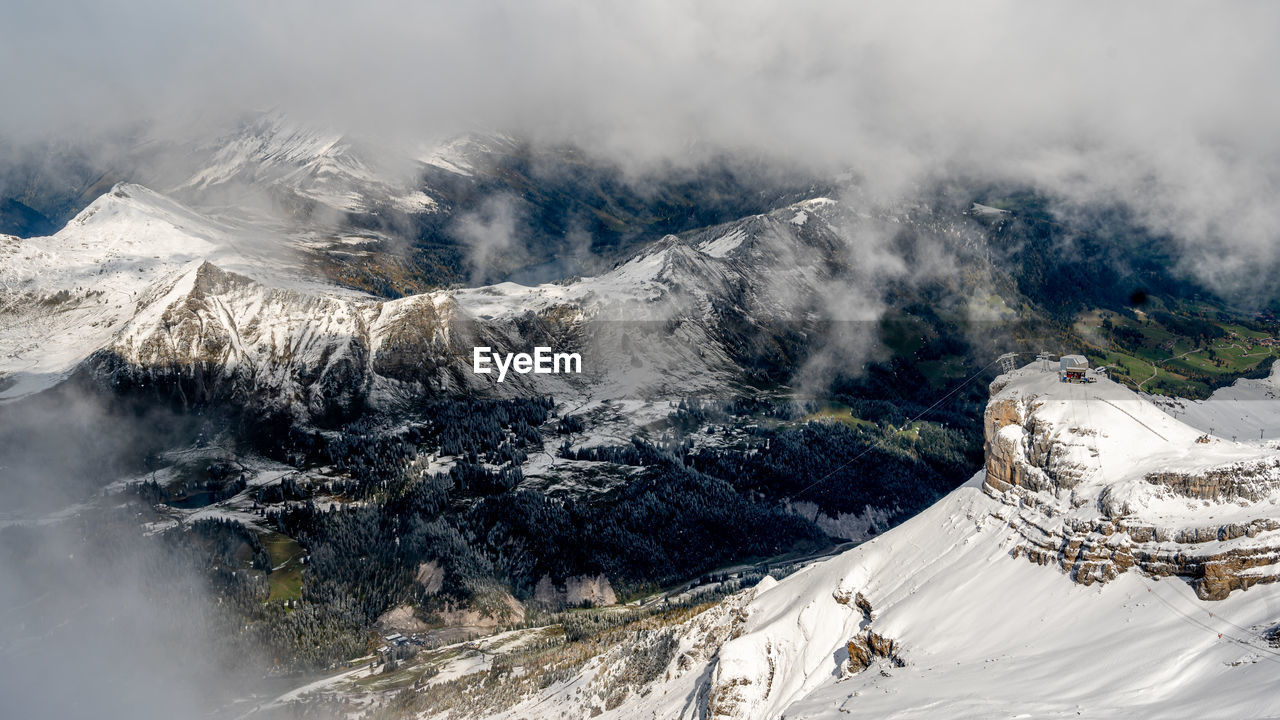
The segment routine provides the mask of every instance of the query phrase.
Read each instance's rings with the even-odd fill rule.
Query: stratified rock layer
[[[1009,507],[1008,521],[1021,540],[1012,553],[1043,565],[1056,564],[1079,583],[1105,582],[1133,568],[1152,575],[1185,577],[1203,599],[1222,599],[1232,591],[1278,579],[1280,540],[1274,501],[1280,494],[1280,459],[1273,447],[1211,439],[1167,416],[1135,394],[1103,377],[1091,384],[1071,385],[1058,382],[1055,374],[1028,367],[996,380],[985,417],[986,451],[986,492]]]

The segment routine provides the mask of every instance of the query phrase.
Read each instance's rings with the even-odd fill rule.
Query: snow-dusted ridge
[[[733,339],[767,333],[771,323],[796,319],[797,297],[816,293],[824,271],[820,261],[838,243],[825,223],[789,224],[794,207],[711,229],[689,241],[670,236],[602,275],[563,284],[524,286],[513,283],[411,296],[389,302],[309,279],[289,238],[273,236],[258,226],[210,219],[142,186],[120,185],[99,199],[53,237],[2,240],[8,261],[0,272],[2,286],[0,400],[17,398],[50,387],[82,367],[116,387],[171,388],[177,395],[283,409],[303,417],[356,410],[366,404],[384,408],[425,394],[463,390],[499,393],[542,392],[568,400],[666,397],[703,390],[727,391],[741,374]],[[471,349],[478,344],[513,353],[540,345],[583,353],[581,377],[520,376],[499,384],[470,372]],[[816,218],[833,203],[807,204]],[[731,248],[716,237],[733,237]],[[786,270],[773,271],[785,257]]]
[[[298,201],[309,201],[339,212],[366,212],[385,205],[409,213],[428,213],[440,210],[437,201],[414,186],[419,165],[409,157],[395,158],[396,172],[389,173],[373,157],[376,153],[355,143],[340,133],[304,126],[277,112],[269,112],[255,118],[208,148],[208,161],[172,190],[178,197],[219,198],[229,201],[266,190],[292,206]]]

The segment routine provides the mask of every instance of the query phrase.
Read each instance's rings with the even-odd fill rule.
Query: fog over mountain
[[[709,151],[748,154],[829,173],[850,172],[878,195],[909,194],[923,178],[953,175],[1029,183],[1069,200],[1123,202],[1147,224],[1187,245],[1187,267],[1225,289],[1251,289],[1238,270],[1277,258],[1274,228],[1280,220],[1280,138],[1274,132],[1280,113],[1274,68],[1280,65],[1280,47],[1274,41],[1280,8],[1262,3],[1033,4],[1029,3],[634,3],[589,7],[567,2],[457,4],[393,2],[356,6],[330,2],[180,4],[147,2],[16,3],[0,9],[0,61],[6,69],[0,135],[19,145],[37,138],[110,149],[112,135],[140,132],[156,141],[209,136],[250,109],[277,108],[305,121],[390,145],[418,144],[478,128],[498,129],[546,142],[572,142],[636,168],[693,161]]]

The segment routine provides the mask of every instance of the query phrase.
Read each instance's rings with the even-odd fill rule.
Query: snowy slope
[[[289,240],[249,223],[213,220],[138,185],[121,185],[94,203],[54,237],[2,240],[8,261],[0,272],[4,306],[1,316],[0,400],[20,397],[55,384],[89,361],[96,376],[148,387],[196,384],[205,400],[241,398],[311,413],[332,409],[326,395],[338,396],[338,405],[352,408],[366,400],[382,408],[424,393],[470,389],[504,394],[540,392],[578,403],[645,402],[701,391],[730,392],[741,375],[742,337],[767,339],[775,324],[802,322],[826,279],[826,259],[837,242],[830,229],[812,219],[803,227],[790,223],[794,207],[713,229],[689,241],[670,236],[602,275],[564,284],[525,286],[509,283],[384,301],[308,279],[305,258]],[[540,345],[583,354],[581,376],[509,375],[503,383],[471,372],[471,349],[482,344],[501,352],[527,352]]]
[[[691,391],[731,392],[744,364],[791,329],[807,327],[819,306],[838,319],[864,320],[849,313],[874,312],[877,279],[862,276],[850,267],[859,262],[871,273],[880,269],[863,254],[848,259],[848,243],[836,226],[849,227],[846,209],[830,199],[819,198],[710,228],[686,237],[667,236],[605,273],[567,283],[527,286],[511,283],[455,291],[451,295],[468,314],[485,321],[515,321],[530,314],[572,320],[577,323],[585,367],[602,371],[595,381],[596,398],[672,396]],[[790,222],[799,211],[810,219],[802,225]]]
[[[1151,401],[1183,422],[1221,438],[1235,438],[1242,441],[1253,440],[1280,439],[1280,403],[1275,402],[1280,396],[1280,364],[1273,365],[1270,377],[1259,379],[1240,379],[1231,385],[1217,390],[1208,399],[1199,401],[1161,396],[1150,396]]]
[[[1274,460],[1277,452],[1263,445],[1195,442],[1202,433],[1175,420],[1121,386],[1103,380],[1091,385],[1062,385],[1054,375],[1029,367],[997,380],[988,414],[989,441],[996,452],[987,464],[1009,478],[1001,445],[1016,428],[1033,427],[1034,442],[1015,443],[1035,460],[1012,485],[982,472],[925,512],[866,544],[730,599],[676,629],[680,650],[660,678],[645,688],[633,688],[622,705],[606,710],[597,679],[619,672],[631,650],[615,649],[588,664],[581,674],[509,710],[508,717],[810,718],[865,717],[923,718],[1060,717],[1135,718],[1254,718],[1280,715],[1280,697],[1270,687],[1280,668],[1280,652],[1269,639],[1280,622],[1280,586],[1263,584],[1204,600],[1185,579],[1133,565],[1107,578],[1028,561],[1026,526],[1040,522],[1045,533],[1103,515],[1108,491],[1118,492],[1131,503],[1110,532],[1114,542],[1137,546],[1145,541],[1126,534],[1143,525],[1215,526],[1227,513],[1272,521],[1280,517],[1274,488],[1252,500],[1181,499],[1144,479],[1151,475]],[[1256,545],[1280,548],[1280,535],[1274,527],[1246,539]],[[1170,539],[1158,542],[1178,552],[1195,553],[1192,543]],[[1043,474],[1044,488],[1030,489],[1033,467]],[[1026,411],[1016,422],[1003,416],[1013,405]]]
[[[582,352],[585,373],[601,393],[600,397],[663,396],[698,390],[725,389],[738,373],[731,357],[715,337],[717,317],[711,306],[711,296],[724,296],[732,269],[671,237],[605,274],[567,284],[550,284],[531,287],[509,283],[455,291],[451,296],[469,315],[491,323],[513,323],[531,315],[542,318],[545,327],[573,328],[567,347]]]
[[[469,177],[474,175],[477,165],[484,156],[500,153],[509,153],[517,147],[518,143],[514,138],[498,133],[468,133],[459,137],[423,149],[419,154],[419,162],[460,176]]]
[[[290,205],[297,205],[299,201],[311,201],[338,212],[367,212],[385,206],[411,213],[435,212],[439,208],[436,200],[414,187],[417,179],[416,164],[409,158],[398,158],[397,173],[389,172],[384,158],[375,161],[373,151],[358,146],[343,135],[302,125],[277,112],[270,112],[252,119],[230,135],[219,139],[203,150],[209,157],[204,165],[172,190],[179,197],[200,201],[201,205],[243,203],[245,198],[264,191],[272,192]]]
[[[745,637],[722,650],[721,668],[755,667],[755,674],[718,672],[721,684],[734,678],[760,679],[761,646],[771,644],[797,668],[776,690],[744,708],[743,717],[839,717],[846,713],[870,717],[932,718],[1047,717],[1186,717],[1219,718],[1263,717],[1280,712],[1280,699],[1268,687],[1280,666],[1280,657],[1261,635],[1280,620],[1280,595],[1271,589],[1239,594],[1217,603],[1200,600],[1179,580],[1154,581],[1132,573],[1104,586],[1079,586],[1050,570],[1008,558],[1014,542],[1002,521],[1002,509],[980,490],[980,476],[930,510],[888,534],[790,582],[807,586],[791,598],[777,593],[787,582],[755,604]],[[873,630],[900,643],[906,666],[875,668],[842,680],[832,676],[834,661],[842,657],[842,638],[852,636],[865,619],[834,600],[833,588],[862,591],[874,609]]]
[[[140,186],[120,185],[98,199],[53,236],[27,239],[5,238],[0,241],[0,374],[9,375],[12,384],[0,391],[0,398],[33,393],[58,382],[93,350],[102,346],[132,318],[139,295],[152,283],[204,258],[232,260],[240,258],[228,239],[228,230]]]

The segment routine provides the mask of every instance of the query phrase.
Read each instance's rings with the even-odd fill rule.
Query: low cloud
[[[185,567],[174,553],[165,551],[159,538],[141,538],[135,529],[110,529],[110,521],[96,515],[94,520],[67,521],[56,525],[0,528],[0,600],[4,621],[0,625],[0,687],[8,717],[131,720],[210,716],[215,709],[229,705],[255,679],[248,658],[238,657],[243,675],[232,674],[210,618],[215,614],[203,580]]]
[[[265,665],[228,631],[241,625],[209,590],[210,580],[197,569],[198,553],[182,546],[183,539],[143,534],[141,505],[128,503],[129,495],[103,493],[108,482],[143,466],[142,459],[179,432],[195,433],[201,424],[158,409],[140,413],[68,382],[57,389],[0,407],[0,690],[6,718],[129,719],[208,717],[252,693]]]
[[[462,242],[467,251],[467,262],[471,283],[477,285],[492,282],[506,275],[515,265],[512,258],[519,258],[525,255],[517,227],[519,209],[514,199],[504,195],[495,195],[485,200],[479,211],[467,213],[458,218],[451,228],[452,234]]]
[[[1188,269],[1221,288],[1247,291],[1243,269],[1277,262],[1276,227],[1280,226],[1280,93],[1275,92],[1280,6],[1257,3],[1078,3],[1054,5],[1018,2],[872,4],[809,2],[770,4],[664,2],[600,6],[554,1],[529,3],[383,3],[355,6],[331,2],[180,4],[148,2],[8,3],[0,13],[0,65],[6,69],[6,106],[0,133],[20,145],[39,137],[80,138],[145,126],[149,138],[211,137],[216,127],[248,109],[275,107],[310,122],[390,144],[412,144],[477,128],[504,129],[539,141],[576,143],[633,168],[694,161],[709,153],[732,152],[800,164],[820,173],[852,172],[878,196],[907,196],[925,178],[953,174],[1022,182],[1071,200],[1102,199],[1127,206],[1155,230],[1169,233],[1184,250]]]

